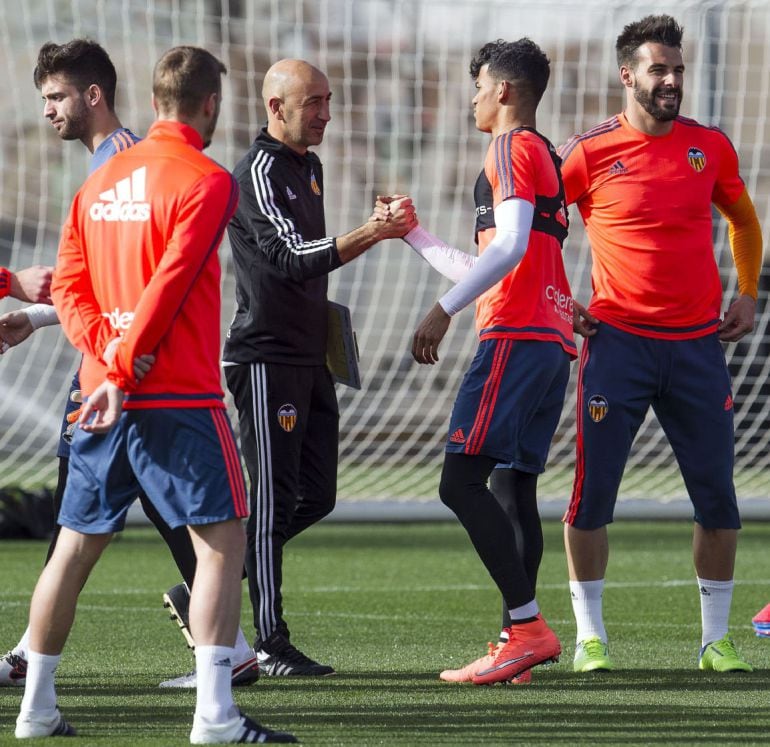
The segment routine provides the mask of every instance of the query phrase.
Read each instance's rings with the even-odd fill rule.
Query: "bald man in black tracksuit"
[[[223,356],[226,381],[238,408],[241,444],[251,483],[251,514],[248,521],[246,566],[257,634],[255,648],[262,673],[269,675],[333,675],[334,668],[314,662],[289,642],[289,631],[283,616],[281,589],[283,544],[328,514],[335,505],[339,416],[334,384],[326,366],[328,274],[381,240],[403,236],[416,222],[410,199],[402,200],[388,221],[371,221],[338,238],[326,236],[321,161],[307,147],[320,144],[329,118],[330,87],[324,73],[300,60],[281,60],[266,73],[262,94],[269,121],[233,172],[241,188],[240,204],[228,230],[235,265],[237,310],[228,333]]]

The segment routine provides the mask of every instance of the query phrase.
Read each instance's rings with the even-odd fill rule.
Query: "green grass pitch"
[[[768,744],[770,740],[770,641],[754,637],[749,618],[770,599],[770,525],[748,524],[741,533],[731,627],[740,651],[756,666],[754,674],[718,674],[698,672],[699,606],[690,553],[691,526],[687,522],[653,523],[619,522],[610,529],[611,553],[604,612],[618,672],[578,676],[571,671],[575,629],[569,599],[560,524],[548,522],[538,597],[544,613],[561,638],[564,650],[560,664],[535,670],[531,687],[449,685],[436,678],[441,668],[463,664],[485,652],[485,641],[495,638],[499,623],[499,599],[460,526],[453,524],[321,524],[288,545],[285,564],[285,607],[294,642],[308,654],[336,666],[339,675],[321,680],[264,678],[251,687],[235,690],[242,709],[271,727],[292,730],[306,745],[564,745],[689,745]],[[59,705],[81,735],[73,745],[186,745],[195,701],[193,691],[158,690],[158,682],[191,669],[192,660],[180,634],[161,606],[161,594],[178,580],[163,542],[150,529],[130,528],[108,550],[82,593],[77,619],[58,672]],[[25,627],[29,596],[46,549],[43,542],[1,541],[0,647],[11,647]],[[13,727],[21,692],[0,688],[0,745],[14,744]],[[251,636],[247,599],[244,594],[243,628]]]

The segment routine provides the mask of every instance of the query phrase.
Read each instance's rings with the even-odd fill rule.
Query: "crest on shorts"
[[[310,183],[311,189],[316,196],[321,196],[321,190],[316,178],[315,174],[311,171]]]
[[[297,421],[297,410],[295,406],[291,404],[283,404],[278,411],[278,420],[281,427],[287,432],[293,431]]]
[[[706,157],[703,151],[696,147],[691,147],[688,149],[687,158],[689,163],[696,172],[700,172],[705,168],[706,162]]]
[[[606,398],[600,395],[592,395],[588,401],[588,409],[590,416],[594,422],[598,423],[606,417],[609,407]]]

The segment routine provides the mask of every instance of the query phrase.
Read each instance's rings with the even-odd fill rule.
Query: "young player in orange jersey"
[[[576,322],[576,330],[587,336],[580,360],[576,473],[572,497],[564,519],[572,603],[578,627],[574,669],[581,672],[612,669],[602,614],[602,595],[609,552],[606,525],[611,522],[617,493],[632,442],[650,406],[654,410],[672,446],[694,507],[693,555],[701,601],[702,635],[699,668],[719,671],[752,670],[738,654],[728,632],[737,534],[740,524],[733,481],[733,406],[730,379],[720,341],[736,341],[752,330],[762,247],[759,223],[739,172],[737,153],[723,132],[679,116],[684,74],[681,46],[682,30],[671,16],[649,16],[626,26],[615,44],[626,104],[624,112],[573,138],[560,150],[567,201],[578,205],[592,248],[594,293],[587,311]],[[712,242],[712,203],[730,224],[730,242],[738,274],[739,295],[721,319],[722,290]]]
[[[477,128],[493,137],[475,189],[478,258],[448,247],[418,226],[404,239],[438,270],[458,283],[433,307],[415,332],[412,353],[418,363],[433,364],[439,360],[437,350],[453,315],[475,300],[479,348],[463,381],[452,412],[439,496],[456,514],[503,597],[507,620],[498,645],[487,655],[461,669],[442,671],[441,679],[482,684],[527,680],[533,666],[557,659],[561,650],[558,638],[543,620],[535,595],[536,576],[542,552],[542,532],[536,501],[537,475],[543,471],[550,443],[561,413],[571,360],[577,354],[572,332],[572,301],[561,255],[561,246],[568,230],[555,148],[536,130],[536,111],[549,79],[549,61],[540,48],[528,39],[492,42],[482,48],[469,67],[477,89],[473,104]],[[517,543],[517,522],[521,522],[521,537]],[[495,481],[495,472],[508,479]],[[491,476],[494,494],[486,485]]]
[[[197,698],[190,740],[193,744],[224,743],[295,742],[291,735],[266,729],[239,712],[231,693],[232,662],[240,609],[241,577],[245,540],[241,519],[249,513],[239,455],[223,401],[219,367],[220,271],[217,250],[238,198],[238,186],[227,171],[201,153],[215,132],[221,101],[221,76],[227,71],[221,62],[200,47],[176,47],[165,53],[154,68],[152,101],[158,118],[143,141],[115,156],[90,176],[76,196],[63,230],[51,292],[67,338],[82,352],[81,383],[86,401],[72,443],[68,481],[59,515],[62,528],[57,545],[36,586],[30,609],[30,646],[26,686],[16,726],[17,738],[70,735],[73,731],[57,709],[54,674],[73,620],[80,590],[114,532],[122,530],[128,510],[141,484],[169,527],[188,526],[198,562],[190,604],[190,625],[196,640]]]

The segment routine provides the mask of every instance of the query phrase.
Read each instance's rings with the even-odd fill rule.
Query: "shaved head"
[[[296,59],[283,59],[273,64],[265,74],[262,90],[263,101],[267,112],[269,134],[303,155],[309,146],[320,144],[329,118],[329,102],[331,95],[328,78],[322,71],[305,61]]]
[[[286,96],[299,93],[301,95],[305,88],[315,81],[321,80],[326,82],[328,87],[328,80],[323,72],[303,60],[295,59],[283,59],[273,64],[268,70],[264,78],[262,90],[262,96],[266,106],[271,97],[285,98]]]

